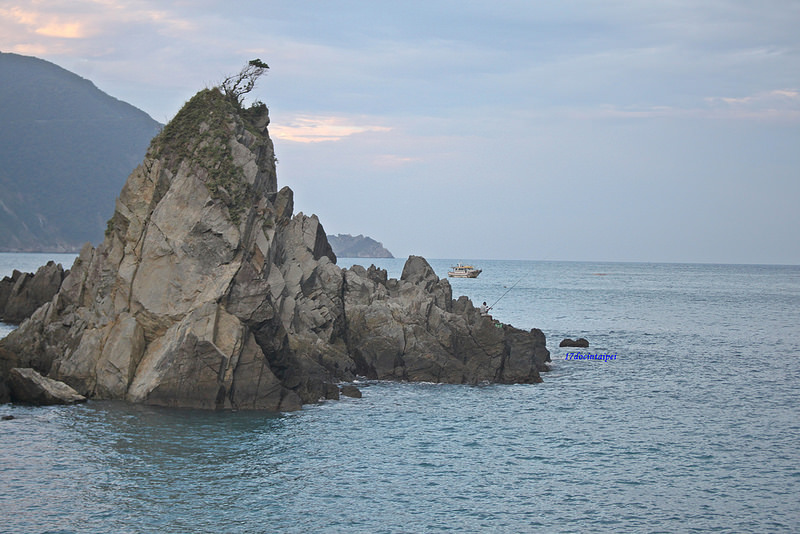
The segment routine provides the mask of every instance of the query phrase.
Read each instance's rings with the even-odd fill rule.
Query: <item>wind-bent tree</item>
[[[222,82],[221,87],[226,95],[238,105],[241,106],[244,95],[253,90],[256,84],[257,79],[269,69],[268,65],[259,59],[249,60],[247,65],[237,74],[228,77]]]

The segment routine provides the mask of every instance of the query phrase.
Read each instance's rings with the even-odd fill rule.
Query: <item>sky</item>
[[[294,189],[295,211],[318,216],[328,234],[365,234],[383,243],[397,258],[410,255],[459,260],[502,259],[593,261],[800,264],[800,0],[589,0],[473,2],[469,1],[203,0],[0,0],[0,51],[40,57],[93,81],[100,89],[143,110],[165,124],[196,91],[216,85],[257,57],[271,66],[250,96],[269,105],[279,184]]]

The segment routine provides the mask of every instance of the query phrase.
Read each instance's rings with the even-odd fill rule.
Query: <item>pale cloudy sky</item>
[[[194,93],[239,70],[247,60],[259,57],[272,67],[253,95],[270,106],[280,185],[293,187],[297,212],[317,213],[328,233],[368,234],[399,256],[417,254],[432,258],[644,261],[800,264],[800,0],[562,0],[558,2],[508,1],[332,1],[0,0],[0,50],[44,58],[93,81],[99,88],[146,111],[159,122],[167,122]]]

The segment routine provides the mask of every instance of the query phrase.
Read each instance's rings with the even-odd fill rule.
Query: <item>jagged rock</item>
[[[392,379],[456,383],[501,382],[505,383],[541,381],[538,371],[546,369],[544,362],[549,360],[549,353],[545,347],[544,335],[539,331],[525,332],[507,325],[497,328],[493,320],[483,316],[465,296],[454,303],[449,281],[439,278],[424,258],[411,256],[406,263],[400,280],[387,280],[385,271],[379,275],[374,268],[370,271],[355,267],[345,271],[345,311],[348,326],[347,331],[348,349],[357,364],[357,374],[376,379]]]
[[[64,278],[67,274],[60,264],[50,261],[45,265],[40,267],[35,274],[25,273],[15,270],[10,277],[6,276],[0,282],[0,320],[12,324],[18,324],[28,317],[39,307],[53,298],[58,291]]]
[[[293,194],[289,188],[277,189],[273,148],[267,132],[268,112],[263,104],[244,110],[214,88],[196,94],[154,140],[143,163],[132,172],[120,195],[103,244],[94,249],[86,245],[62,284],[60,291],[0,343],[0,374],[13,367],[30,367],[70,385],[85,396],[177,407],[294,410],[306,403],[340,397],[338,384],[358,377],[463,383],[492,382],[537,382],[549,356],[541,331],[525,332],[506,325],[499,329],[464,297],[454,302],[448,280],[440,280],[423,257],[409,257],[400,280],[388,279],[385,269],[356,267],[341,270],[317,216],[293,215]]]
[[[38,372],[30,368],[11,368],[8,380],[11,392],[11,400],[39,405],[72,404],[86,401],[87,399],[65,383],[41,376]]]
[[[559,347],[589,348],[589,343],[586,339],[582,338],[578,338],[577,340],[573,340],[569,338],[565,338],[560,342]]]

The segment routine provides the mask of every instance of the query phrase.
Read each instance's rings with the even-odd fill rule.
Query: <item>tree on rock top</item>
[[[237,74],[228,77],[222,82],[221,86],[226,96],[227,96],[238,105],[241,106],[243,96],[253,90],[256,84],[257,79],[265,73],[269,69],[268,65],[259,59],[249,60],[247,65]]]

